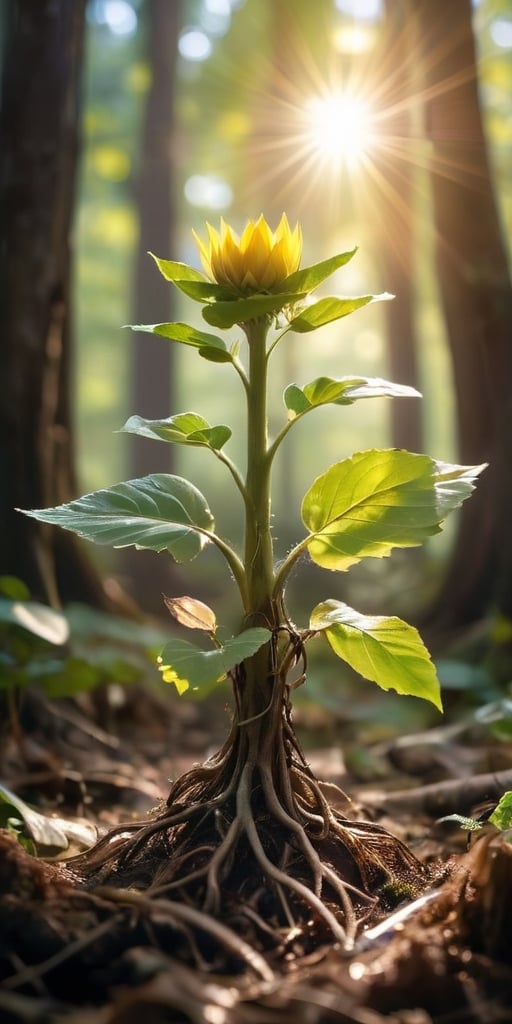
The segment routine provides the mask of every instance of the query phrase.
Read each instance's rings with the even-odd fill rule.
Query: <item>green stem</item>
[[[237,357],[233,355],[232,364],[240,379],[243,385],[246,392],[247,393],[249,387],[249,383],[243,366]]]
[[[287,324],[286,328],[281,331],[274,340],[273,343],[269,346],[267,356],[269,357],[277,345],[290,330],[290,326]]]
[[[196,531],[204,536],[207,540],[215,545],[223,554],[232,572],[234,578],[238,586],[243,606],[246,613],[249,613],[250,609],[249,595],[246,576],[242,562],[234,550],[224,541],[219,536],[199,527],[195,527]]]
[[[272,462],[279,447],[286,436],[291,429],[305,414],[312,410],[304,410],[293,417],[292,419],[288,420],[276,436],[272,444],[269,448],[267,453],[269,461]]]
[[[284,588],[286,578],[294,564],[306,548],[313,535],[308,533],[308,536],[291,550],[286,558],[282,563],[275,577],[273,594],[275,599],[278,599]]]
[[[263,318],[248,322],[245,326],[249,350],[249,366],[247,396],[247,468],[245,486],[247,496],[244,565],[247,580],[250,610],[250,625],[260,625],[275,626],[272,599],[274,583],[273,548],[271,530],[271,461],[268,457],[267,380],[268,359],[266,350],[267,321]]]
[[[222,462],[228,469],[245,503],[247,503],[247,494],[244,482],[236,466],[228,456],[222,451],[211,448],[210,449],[220,462]]]

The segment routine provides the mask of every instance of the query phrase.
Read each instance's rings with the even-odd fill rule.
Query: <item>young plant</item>
[[[69,627],[64,615],[44,605],[30,600],[30,594],[23,581],[11,576],[0,576],[0,722],[4,704],[11,734],[23,758],[25,750],[25,740],[19,716],[19,703],[24,687],[44,678],[55,670],[56,662],[60,669],[63,662],[49,655],[50,645],[64,645],[68,639]],[[3,763],[3,743],[0,747],[0,769]]]
[[[202,317],[215,333],[178,323],[134,327],[196,349],[202,359],[231,366],[246,404],[246,468],[243,474],[224,450],[232,432],[228,425],[208,423],[199,413],[184,412],[159,421],[132,416],[122,429],[145,437],[208,449],[225,467],[240,498],[244,516],[244,547],[241,553],[215,532],[213,515],[203,494],[184,478],[160,473],[118,484],[53,509],[27,512],[42,522],[58,524],[98,543],[166,551],[178,562],[187,562],[213,543],[226,561],[241,598],[241,630],[232,640],[217,640],[215,612],[190,596],[167,599],[168,608],[183,626],[204,631],[213,640],[209,651],[184,639],[173,639],[161,653],[162,676],[181,692],[229,677],[234,691],[234,715],[229,737],[219,754],[173,783],[166,808],[150,823],[135,823],[113,844],[110,836],[83,858],[83,869],[92,872],[109,865],[133,884],[150,884],[157,870],[160,885],[210,914],[238,914],[243,901],[255,942],[282,941],[283,930],[300,924],[302,935],[327,933],[350,948],[358,921],[376,892],[421,883],[422,869],[407,848],[377,825],[351,821],[332,808],[303,755],[293,729],[290,700],[291,688],[306,671],[306,645],[319,636],[359,674],[386,689],[423,697],[441,708],[438,680],[429,654],[415,629],[396,617],[367,616],[332,598],[313,607],[307,628],[294,626],[285,607],[285,586],[298,560],[306,555],[322,568],[344,572],[365,557],[387,557],[394,548],[414,547],[440,530],[443,519],[469,495],[482,468],[449,465],[424,455],[396,450],[367,450],[337,462],[313,481],[302,501],[303,536],[280,562],[275,561],[272,525],[272,470],[275,457],[297,422],[320,406],[347,407],[360,399],[418,397],[413,388],[365,376],[319,377],[301,386],[291,382],[284,392],[285,417],[276,437],[268,436],[267,383],[270,362],[291,333],[305,335],[390,295],[310,298],[312,291],[356,254],[354,249],[300,270],[302,241],[300,225],[291,230],[285,214],[273,232],[263,217],[248,223],[240,238],[223,220],[218,232],[209,225],[207,241],[196,237],[205,274],[184,264],[154,257],[160,273],[184,294],[202,305]],[[238,325],[240,339],[232,346],[219,333]]]

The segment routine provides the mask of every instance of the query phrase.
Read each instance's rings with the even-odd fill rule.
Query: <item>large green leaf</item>
[[[232,432],[228,426],[222,425],[212,426],[201,416],[193,412],[188,412],[160,420],[150,420],[136,415],[129,418],[120,431],[172,443],[206,447],[219,451],[231,436]]]
[[[288,292],[276,294],[256,294],[248,297],[225,301],[217,301],[203,308],[202,313],[205,320],[212,326],[227,329],[235,325],[244,323],[261,316],[275,314],[281,311],[284,307],[294,305],[305,297],[304,293],[295,293]]]
[[[225,643],[222,647],[207,652],[187,641],[179,639],[173,640],[164,647],[159,661],[164,681],[174,683],[180,695],[189,688],[204,687],[221,680],[237,665],[253,655],[271,638],[271,632],[264,628],[256,627],[247,630]]]
[[[167,550],[177,562],[187,562],[199,554],[208,539],[199,530],[209,532],[213,530],[213,518],[205,498],[191,483],[181,477],[165,474],[154,474],[149,476],[128,481],[88,494],[77,500],[46,510],[20,510],[40,521],[57,525],[70,530],[82,537],[99,543],[122,547],[133,545],[137,548],[158,551]]]
[[[420,697],[430,701],[442,711],[439,683],[428,651],[415,628],[396,617],[364,616],[340,601],[328,600],[316,606],[311,615],[310,629],[324,633],[333,651],[363,677],[375,682],[384,690],[394,689],[400,694]]]
[[[420,393],[410,386],[397,384],[378,378],[354,377],[345,377],[338,379],[326,377],[319,377],[302,387],[292,384],[287,387],[284,393],[284,401],[289,412],[290,418],[295,418],[316,407],[327,404],[350,405],[359,399],[375,397],[421,397]]]
[[[298,270],[285,279],[283,286],[285,291],[309,293],[330,276],[338,269],[349,262],[353,257],[357,250],[357,246],[353,250],[338,254],[332,257],[311,266]]]
[[[0,621],[16,624],[31,633],[53,644],[60,645],[67,641],[69,634],[69,626],[67,620],[63,614],[51,608],[36,602],[26,601],[13,601],[8,599],[0,598]]]
[[[349,298],[325,297],[312,304],[301,309],[290,322],[290,329],[298,333],[306,333],[314,330],[326,324],[344,317],[372,302],[388,299],[394,297],[387,293],[375,296],[369,295]]]
[[[312,536],[306,545],[313,561],[327,569],[345,570],[365,556],[381,557],[389,555],[393,547],[405,548],[419,545],[428,537],[440,531],[442,522],[448,513],[460,505],[474,489],[475,479],[486,466],[466,467],[440,463],[425,456],[399,450],[371,450],[359,453],[333,466],[316,479],[304,497],[301,518]]]
[[[164,323],[160,324],[140,325],[129,325],[132,330],[156,334],[174,341],[197,348],[200,355],[211,361],[220,362],[232,362],[232,355],[228,350],[223,339],[211,334],[200,331],[189,325],[181,323]]]

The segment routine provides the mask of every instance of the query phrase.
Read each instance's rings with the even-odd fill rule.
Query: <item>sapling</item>
[[[412,387],[363,376],[320,377],[300,386],[292,382],[285,388],[282,426],[271,439],[268,432],[267,385],[270,362],[293,333],[303,336],[390,295],[311,298],[312,291],[356,254],[353,249],[301,270],[302,237],[299,224],[291,229],[285,214],[273,231],[262,215],[238,236],[223,220],[218,231],[207,224],[207,239],[196,238],[205,274],[186,264],[153,257],[164,278],[201,306],[203,319],[215,333],[177,322],[134,327],[196,350],[201,359],[230,365],[245,403],[246,466],[243,473],[225,451],[233,430],[225,424],[211,424],[195,411],[153,421],[132,415],[123,430],[163,442],[206,448],[224,466],[242,505],[245,543],[240,552],[217,533],[208,502],[196,486],[179,476],[159,473],[108,487],[56,508],[27,512],[40,521],[59,525],[97,543],[165,551],[181,564],[195,558],[207,544],[214,544],[226,562],[240,597],[241,629],[233,638],[220,641],[214,611],[190,595],[167,598],[168,608],[182,626],[205,633],[209,646],[176,637],[165,646],[160,658],[161,675],[181,693],[229,678],[234,696],[231,731],[220,752],[173,782],[166,806],[149,821],[123,825],[100,841],[77,865],[85,873],[161,894],[199,910],[204,931],[216,917],[241,922],[255,944],[281,949],[300,934],[302,946],[329,938],[351,949],[358,925],[384,893],[416,891],[424,884],[424,870],[406,846],[377,824],[353,820],[330,804],[327,789],[314,777],[295,735],[291,713],[291,691],[306,677],[306,646],[319,637],[358,674],[385,689],[420,697],[442,707],[435,668],[417,630],[398,618],[364,615],[333,597],[315,605],[306,628],[293,624],[286,609],[285,590],[291,571],[305,555],[322,568],[343,572],[366,557],[383,558],[395,548],[415,547],[440,530],[443,519],[469,495],[482,468],[452,465],[403,450],[366,450],[335,463],[312,482],[301,503],[304,536],[276,562],[272,524],[272,470],[275,457],[298,422],[322,406],[347,407],[359,400],[381,397],[417,398]],[[237,325],[239,340],[230,345],[221,334]]]

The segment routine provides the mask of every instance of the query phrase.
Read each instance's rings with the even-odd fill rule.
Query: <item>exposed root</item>
[[[232,930],[211,916],[181,902],[152,898],[136,892],[105,887],[101,892],[102,895],[115,903],[130,907],[142,915],[146,914],[151,921],[162,919],[179,928],[183,926],[206,933],[235,958],[242,961],[248,969],[255,973],[262,981],[272,984],[274,980],[274,974],[263,957],[250,945],[244,941]]]
[[[166,806],[151,820],[117,826],[92,849],[67,863],[83,878],[89,890],[138,907],[141,912],[153,906],[158,916],[190,929],[189,949],[195,962],[213,955],[208,948],[220,944],[228,955],[249,967],[248,949],[262,951],[279,958],[291,950],[307,956],[316,946],[337,944],[345,951],[352,950],[360,924],[376,917],[382,893],[386,892],[385,910],[393,902],[392,892],[417,894],[427,882],[425,871],[404,844],[376,824],[350,820],[331,807],[307,764],[291,726],[288,704],[283,704],[278,717],[273,709],[243,726],[235,725],[223,749],[213,759],[193,769],[173,783]],[[198,948],[191,935],[199,932],[209,940]]]

